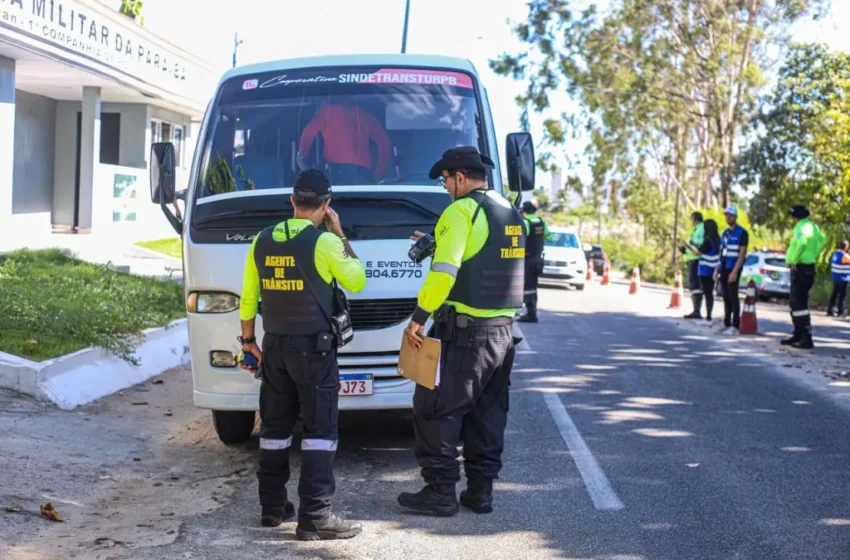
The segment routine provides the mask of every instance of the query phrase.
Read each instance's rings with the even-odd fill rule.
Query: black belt
[[[458,314],[456,318],[456,325],[458,328],[463,329],[474,327],[486,327],[507,326],[511,325],[513,321],[513,317],[493,317],[489,318],[468,316],[468,315]]]

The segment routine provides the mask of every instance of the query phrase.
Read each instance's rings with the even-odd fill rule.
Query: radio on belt
[[[436,239],[430,234],[425,234],[420,237],[411,247],[408,253],[409,258],[415,263],[421,263],[424,259],[433,255],[436,247]]]

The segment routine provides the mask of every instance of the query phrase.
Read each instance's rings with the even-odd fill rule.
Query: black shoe
[[[527,314],[522,316],[517,319],[517,322],[530,323],[537,323],[538,319],[536,315],[529,315]]]
[[[403,493],[398,496],[398,503],[405,508],[422,513],[426,513],[444,517],[449,517],[454,515],[459,511],[459,507],[454,484],[432,484],[425,486],[419,493]]]
[[[834,317],[836,316],[834,312],[832,311],[828,311],[826,314],[826,316],[830,317]]]
[[[478,514],[485,514],[493,512],[492,501],[492,480],[488,479],[469,479],[467,489],[461,492],[460,497],[460,504]]]
[[[790,345],[794,348],[801,349],[814,349],[814,345],[811,337],[804,337],[804,338]]]
[[[702,319],[701,313],[695,311],[689,314],[685,315],[684,314],[684,319]]]
[[[780,344],[784,346],[792,346],[799,342],[802,338],[798,335],[795,334],[790,337],[786,339],[780,340]]]
[[[277,527],[293,517],[295,513],[294,505],[290,502],[286,502],[285,506],[281,507],[262,507],[261,524],[264,527]]]
[[[327,518],[318,520],[303,522],[299,521],[296,530],[296,537],[302,541],[335,540],[353,538],[362,532],[362,524],[344,520],[336,515],[332,515]]]

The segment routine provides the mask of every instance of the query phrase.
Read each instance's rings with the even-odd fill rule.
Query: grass
[[[139,242],[138,241],[137,246],[168,255],[174,258],[182,260],[182,243],[180,238],[168,238],[151,241]]]
[[[138,363],[132,354],[142,339],[143,329],[163,326],[185,315],[182,287],[175,282],[131,275],[99,265],[76,260],[57,250],[30,251],[22,250],[0,256],[0,351],[38,361],[49,359],[91,346],[99,346],[132,363]]]

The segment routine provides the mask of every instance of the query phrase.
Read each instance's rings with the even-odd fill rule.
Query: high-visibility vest
[[[831,270],[833,281],[847,281],[850,277],[850,264],[843,264],[843,257],[847,254],[841,250],[836,250],[833,254],[831,260]]]

